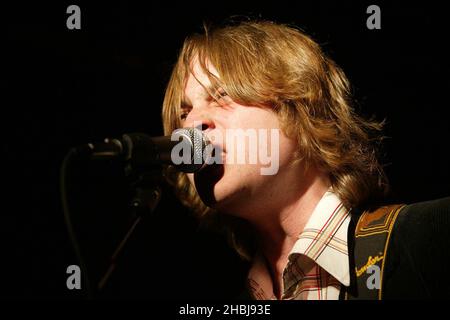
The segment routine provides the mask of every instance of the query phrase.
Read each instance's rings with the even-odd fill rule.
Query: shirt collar
[[[315,208],[303,231],[300,235],[289,255],[289,261],[293,261],[300,255],[305,255],[314,261],[345,286],[349,286],[350,282],[350,274],[347,237],[350,220],[350,210],[346,208],[336,194],[329,189],[323,196]]]
[[[314,209],[303,231],[299,236],[288,257],[289,261],[285,269],[285,273],[289,273],[289,269],[295,263],[299,261],[298,257],[306,256],[316,263],[341,283],[346,286],[350,286],[350,275],[348,251],[347,237],[350,220],[350,210],[344,207],[342,202],[336,194],[330,189],[323,196]],[[254,259],[248,275],[248,284],[254,296],[261,299],[275,299],[272,283],[266,279],[271,279],[265,259],[261,253],[257,253]],[[270,292],[270,296],[266,295]]]

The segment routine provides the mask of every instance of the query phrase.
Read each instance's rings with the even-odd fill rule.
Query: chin
[[[246,191],[245,183],[246,182],[240,179],[238,180],[233,176],[234,180],[226,180],[220,181],[215,185],[214,190],[214,203],[211,204],[211,207],[223,213],[235,215],[238,215],[240,210],[248,201],[249,196]]]
[[[221,211],[232,199],[236,197],[239,181],[236,181],[236,174],[230,175],[230,171],[225,174],[225,169],[223,165],[212,165],[206,167],[199,172],[190,177],[191,183],[193,179],[198,194],[202,200],[207,206]]]

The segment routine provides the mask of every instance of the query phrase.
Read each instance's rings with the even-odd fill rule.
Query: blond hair
[[[193,58],[197,58],[203,70],[209,77],[213,86],[223,88],[231,99],[243,105],[270,107],[278,115],[284,133],[298,142],[297,159],[307,165],[315,165],[328,174],[333,188],[345,205],[350,208],[365,206],[387,191],[387,180],[383,170],[377,159],[375,143],[380,141],[381,123],[371,120],[366,120],[356,114],[352,108],[349,82],[342,70],[328,57],[323,53],[319,45],[301,31],[291,26],[263,21],[254,21],[210,30],[205,27],[205,33],[191,36],[185,40],[167,87],[162,112],[165,134],[171,134],[173,130],[181,126],[180,113],[186,81],[191,71]],[[169,176],[182,203],[191,208],[201,217],[217,216],[214,211],[203,203],[184,173],[179,173],[169,169]],[[220,218],[227,229],[234,247],[245,259],[252,256],[252,232],[243,220],[229,216]],[[214,66],[220,77],[215,77],[207,68],[208,63]]]

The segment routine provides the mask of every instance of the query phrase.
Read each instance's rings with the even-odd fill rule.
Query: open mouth
[[[209,150],[206,150],[204,159],[205,161],[208,165],[217,164],[222,164],[224,163],[225,157],[224,150],[219,145],[215,145],[211,144]]]

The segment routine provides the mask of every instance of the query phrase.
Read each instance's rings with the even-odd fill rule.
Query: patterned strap
[[[346,291],[345,299],[381,300],[382,296],[382,289],[383,273],[390,236],[398,214],[405,205],[401,204],[394,205],[382,206],[373,211],[365,211],[360,217],[355,230],[355,245],[354,250],[356,278],[356,292],[355,297]]]

